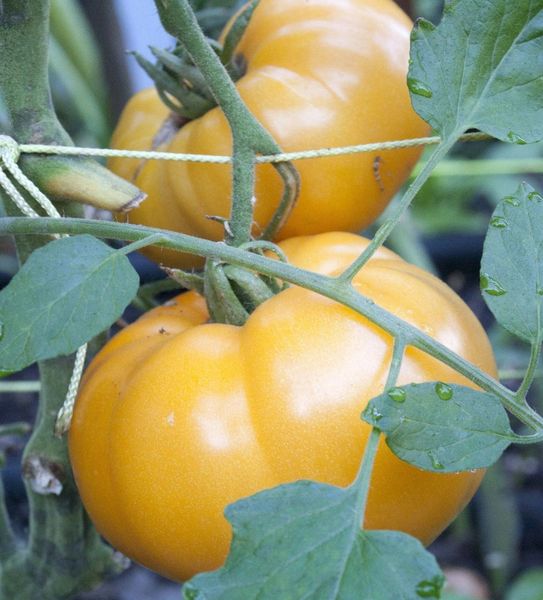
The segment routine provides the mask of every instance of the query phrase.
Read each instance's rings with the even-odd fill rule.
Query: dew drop
[[[507,293],[501,284],[487,274],[482,273],[480,279],[480,283],[482,291],[492,296],[501,296]]]
[[[511,130],[507,135],[507,138],[509,142],[514,143],[520,145],[525,145],[527,142],[520,136]]]
[[[417,21],[418,28],[424,31],[429,32],[433,31],[436,27],[433,23],[426,19],[422,18]]]
[[[435,391],[438,397],[442,400],[447,401],[453,398],[453,390],[451,386],[442,382],[438,382],[435,386]]]
[[[422,96],[428,98],[432,98],[433,94],[432,90],[424,83],[414,78],[409,77],[407,81],[409,90],[414,94]]]
[[[507,228],[508,224],[507,220],[503,217],[499,216],[495,216],[491,218],[490,223],[491,226],[498,229],[502,229]]]
[[[379,411],[375,405],[372,405],[369,410],[369,417],[372,419],[376,422],[377,422],[384,416]]]
[[[432,451],[428,451],[428,458],[430,459],[433,469],[440,470],[444,469],[444,466],[435,455]]]
[[[405,402],[406,398],[407,395],[405,390],[400,388],[394,388],[388,391],[388,396],[394,401],[398,403],[402,403]]]
[[[443,587],[444,583],[444,577],[440,575],[436,575],[433,579],[429,580],[424,580],[418,583],[416,590],[417,595],[422,598],[435,598],[439,599],[441,596],[441,591]]]
[[[543,201],[543,195],[536,191],[533,191],[529,193],[527,197],[529,201],[535,201],[539,202]]]
[[[516,207],[520,206],[520,200],[513,196],[508,196],[503,199],[503,201],[506,203],[512,206]]]

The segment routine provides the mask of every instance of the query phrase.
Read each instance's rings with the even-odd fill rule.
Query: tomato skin
[[[226,505],[268,487],[307,478],[346,487],[355,476],[370,429],[359,417],[368,400],[382,392],[392,356],[392,338],[354,311],[307,290],[293,286],[259,306],[243,327],[209,323],[204,300],[193,291],[181,295],[168,305],[154,309],[115,336],[96,357],[84,376],[69,436],[69,449],[75,476],[85,506],[97,528],[117,549],[146,566],[173,579],[184,580],[201,571],[217,568],[224,562],[232,534],[223,513]],[[386,309],[423,330],[488,373],[497,373],[488,339],[472,312],[443,282],[382,248],[354,280],[355,287]],[[365,526],[374,529],[399,529],[430,543],[472,497],[483,475],[483,471],[448,474],[426,473],[397,459],[381,439],[371,483]],[[288,240],[281,244],[293,264],[325,274],[338,273],[366,247],[368,241],[350,233],[330,233]],[[408,347],[398,380],[399,384],[436,380],[471,385],[464,377],[418,350]]]
[[[247,61],[247,72],[236,84],[241,96],[251,111],[285,151],[306,150],[427,136],[429,128],[412,109],[406,82],[411,21],[392,0],[308,0],[262,0],[238,48]],[[301,178],[301,192],[290,218],[278,235],[278,239],[338,230],[357,232],[373,222],[408,176],[420,153],[419,147],[392,151],[300,160],[296,162]],[[231,202],[231,166],[112,158],[108,165],[114,172],[132,181],[148,194],[148,199],[124,218],[134,223],[170,229],[216,240],[224,238],[222,226],[207,216],[229,217]],[[113,147],[123,149],[149,149],[168,113],[154,90],[146,90],[133,97],[125,109],[112,140]],[[221,110],[217,108],[185,125],[166,142],[157,145],[157,149],[174,152],[219,155],[232,155],[231,133]],[[258,165],[256,177],[255,235],[268,223],[281,195],[282,183],[272,165]],[[193,267],[199,259],[170,251],[153,248],[147,252],[154,260],[185,268]]]

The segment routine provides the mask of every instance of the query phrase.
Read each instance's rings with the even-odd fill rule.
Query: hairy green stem
[[[197,238],[183,234],[147,227],[119,223],[80,219],[26,218],[2,218],[0,222],[0,233],[25,234],[40,234],[63,233],[77,234],[86,233],[102,238],[136,241],[159,233],[164,237],[156,246],[191,253],[242,267],[301,286],[344,304],[370,320],[392,336],[401,337],[405,344],[431,355],[460,373],[482,389],[496,395],[510,412],[539,434],[543,434],[543,418],[523,403],[519,403],[514,393],[495,379],[436,340],[382,308],[353,288],[349,281],[325,276],[223,244]],[[535,436],[530,436],[531,441],[535,441]]]
[[[380,226],[369,245],[361,255],[341,274],[340,279],[349,283],[354,277],[363,267],[378,249],[382,246],[399,222],[402,216],[424,184],[435,167],[455,143],[457,137],[452,137],[442,142],[435,150],[426,164],[424,168],[416,178],[410,185],[405,193],[395,207],[392,215]]]
[[[400,336],[396,336],[394,342],[392,359],[386,383],[384,389],[385,391],[393,387],[396,383],[401,367],[402,362],[406,347],[405,340]]]
[[[223,111],[231,127],[233,140],[233,169],[232,210],[225,238],[230,245],[238,246],[250,240],[253,221],[255,164],[256,154],[275,154],[280,152],[279,146],[248,109],[241,98],[234,83],[217,55],[210,46],[199,26],[188,0],[155,0],[162,23],[166,30],[180,41],[204,76],[205,80],[218,104]],[[266,236],[273,236],[285,221],[297,198],[299,186],[299,179],[295,169],[289,162],[275,166],[284,181],[284,192],[277,211],[266,231]]]
[[[7,600],[62,600],[101,582],[104,577],[119,570],[119,563],[113,559],[113,551],[102,542],[85,514],[72,478],[65,440],[56,439],[53,434],[56,415],[64,400],[73,367],[73,358],[66,357],[41,362],[39,366],[42,379],[39,409],[33,433],[24,453],[23,468],[29,505],[29,535],[17,547],[4,545],[0,559],[0,600]],[[3,0],[0,5],[0,97],[8,115],[10,134],[19,142],[70,145],[71,140],[59,123],[52,106],[47,69],[49,35],[48,26],[49,0]],[[92,160],[61,157],[23,156],[19,163],[26,175],[42,186],[43,191],[55,198],[83,201],[98,192],[119,206],[129,203],[140,193],[137,189],[118,178]],[[49,237],[24,236],[16,238],[19,261],[24,262],[33,251],[50,241]],[[71,204],[65,204],[62,211],[69,216],[82,214],[81,208]],[[5,508],[0,501],[0,512],[3,516],[2,537],[6,535]],[[6,197],[6,213],[17,213],[13,204]]]
[[[357,523],[363,522],[366,508],[373,466],[377,452],[380,433],[378,428],[372,428],[358,473],[353,484],[356,494],[355,510]],[[396,383],[400,370],[406,346],[405,342],[402,336],[397,336],[394,341],[393,352],[387,380],[384,387],[385,391],[393,387]]]
[[[516,396],[519,401],[525,401],[527,393],[535,377],[541,353],[542,340],[540,335],[537,340],[532,343],[529,364],[523,379],[516,393]],[[541,331],[540,327],[538,331]]]
[[[369,491],[372,472],[378,448],[379,438],[381,433],[377,428],[372,428],[365,449],[361,465],[352,487],[355,489],[356,497],[354,509],[356,524],[362,523],[364,519]]]
[[[77,592],[93,587],[100,583],[104,576],[119,572],[121,566],[114,558],[114,551],[102,543],[88,519],[80,502],[71,473],[65,440],[54,437],[53,431],[57,413],[61,406],[70,380],[72,359],[67,356],[39,363],[42,380],[42,390],[35,429],[24,451],[22,468],[29,504],[30,515],[28,543],[4,558],[0,574],[0,599],[5,600],[16,598],[20,600],[67,600]]]
[[[34,143],[60,145],[71,145],[71,140],[60,124],[53,109],[48,79],[48,24],[49,0],[3,0],[0,5],[0,101],[8,115],[9,131],[2,132],[13,136],[18,143]],[[140,202],[143,198],[141,192],[131,184],[116,176],[94,161],[83,158],[59,156],[54,158],[35,155],[23,155],[20,160],[20,165],[25,173],[52,199],[87,203],[114,210],[119,210]]]

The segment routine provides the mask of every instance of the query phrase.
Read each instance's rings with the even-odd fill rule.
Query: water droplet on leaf
[[[444,584],[444,577],[441,575],[437,575],[431,580],[426,580],[422,581],[417,585],[416,592],[419,597],[424,598],[435,598],[439,599],[441,596],[441,591]]]
[[[442,382],[438,382],[435,386],[435,391],[438,397],[442,400],[446,401],[450,400],[453,396],[453,390],[451,386]]]
[[[527,142],[520,136],[514,132],[510,131],[507,135],[507,138],[509,142],[514,143],[520,145],[525,145]]]
[[[394,401],[398,403],[402,403],[405,402],[406,398],[407,395],[405,390],[400,388],[394,388],[388,391],[388,396]]]
[[[421,18],[417,20],[417,24],[418,28],[424,31],[429,32],[433,31],[436,27],[433,23],[426,19],[422,18]]]
[[[428,451],[428,458],[430,459],[432,466],[432,468],[437,470],[441,470],[445,467],[444,466],[435,455],[432,451]]]
[[[492,296],[501,296],[507,293],[506,291],[500,283],[493,278],[488,275],[483,273],[480,278],[480,283],[482,291]]]
[[[490,225],[495,228],[499,229],[503,229],[507,227],[508,226],[508,222],[507,221],[504,217],[498,216],[494,216],[490,221]]]
[[[375,405],[372,405],[369,410],[368,413],[370,418],[377,422],[381,419],[383,415],[381,414]]]
[[[432,98],[433,94],[432,90],[424,83],[414,78],[409,77],[407,81],[409,90],[414,94],[422,96],[428,98]]]

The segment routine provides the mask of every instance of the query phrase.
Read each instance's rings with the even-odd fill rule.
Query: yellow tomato
[[[392,0],[309,0],[262,0],[255,12],[237,51],[246,60],[247,72],[236,84],[240,94],[252,112],[286,152],[412,138],[428,134],[428,127],[412,109],[406,83],[411,21]],[[279,233],[278,239],[337,230],[357,232],[373,222],[408,176],[420,153],[418,148],[303,160],[296,162],[301,178],[301,192],[290,218]],[[231,204],[231,166],[113,158],[108,164],[114,172],[132,181],[148,194],[148,200],[124,217],[131,222],[174,230],[216,240],[223,239],[223,227],[208,216],[229,217]],[[169,113],[153,88],[135,95],[125,109],[113,137],[112,146],[123,149],[156,149],[174,152],[219,155],[232,155],[230,128],[218,107],[178,129],[171,124],[163,128]],[[258,234],[271,218],[281,195],[282,183],[272,165],[259,165],[257,169],[254,235]],[[154,260],[186,268],[199,264],[195,257],[153,248],[147,251]]]
[[[181,295],[167,305],[154,309],[115,336],[95,358],[86,373],[78,399],[69,438],[70,457],[83,502],[98,530],[119,550],[144,565],[174,579],[184,580],[200,571],[218,568],[226,558],[232,532],[222,512],[228,504],[266,488],[301,479],[310,479],[346,487],[357,471],[370,428],[359,416],[369,400],[382,392],[390,365],[393,344],[391,337],[365,318],[338,303],[298,287],[291,287],[259,306],[242,327],[209,322],[204,300],[192,291]],[[495,365],[488,339],[473,313],[443,282],[382,248],[353,281],[356,289],[486,371],[495,374]],[[381,440],[372,477],[365,527],[375,529],[399,529],[428,543],[438,535],[471,498],[484,474],[480,471],[451,474],[426,473],[396,458]],[[330,233],[288,240],[281,245],[293,264],[327,275],[342,271],[366,246],[368,241],[350,233]],[[398,383],[440,381],[471,385],[465,378],[423,352],[408,347]]]

